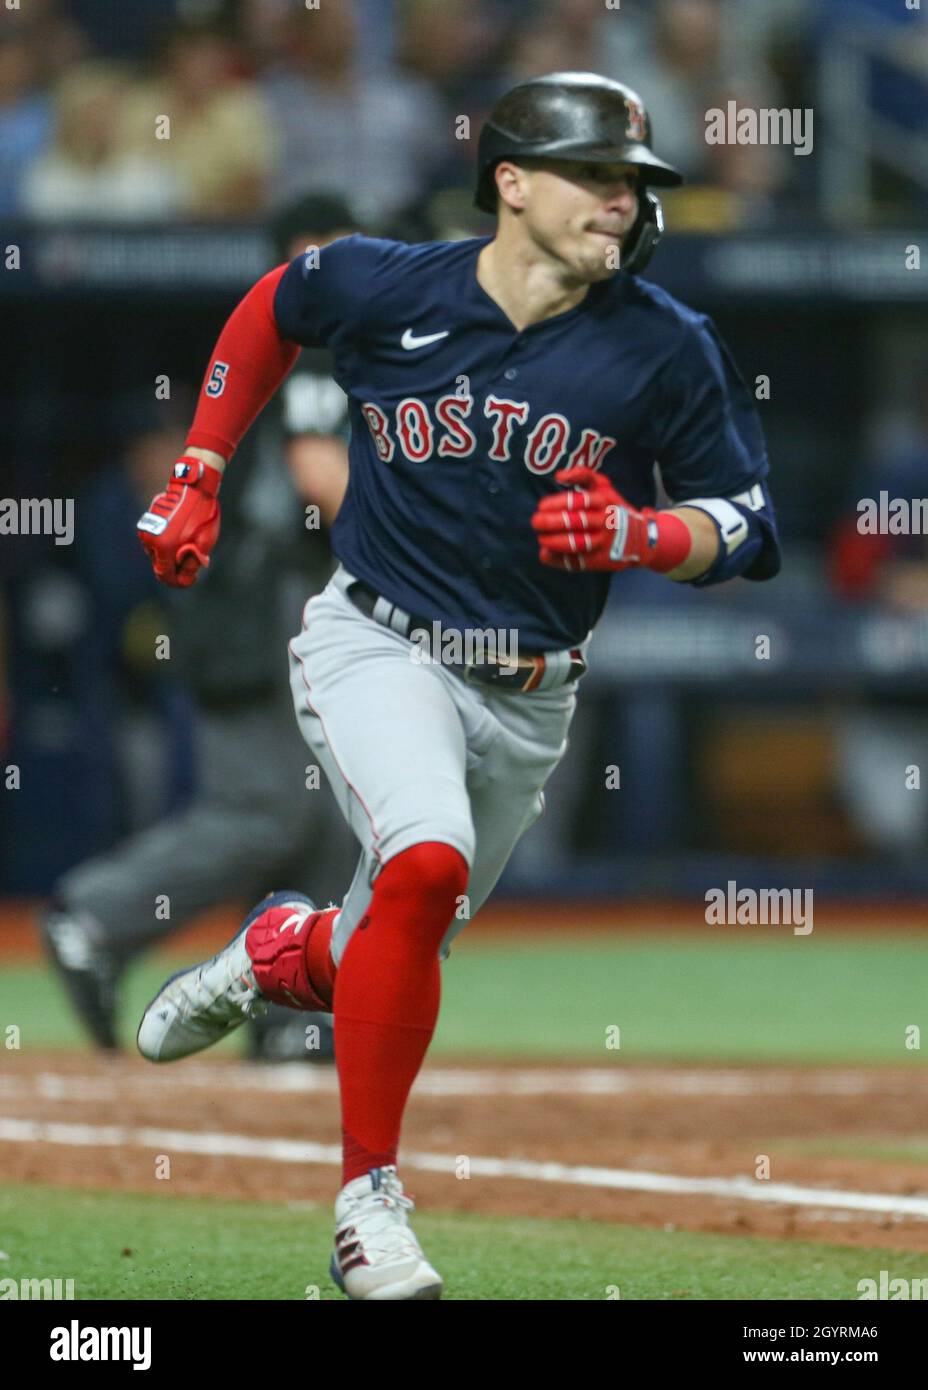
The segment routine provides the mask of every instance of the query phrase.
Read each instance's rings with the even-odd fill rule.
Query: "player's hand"
[[[542,498],[531,520],[538,537],[541,563],[568,571],[619,571],[640,565],[664,573],[676,568],[686,558],[692,544],[688,525],[670,511],[638,510],[623,498],[604,474],[577,466],[554,474],[555,481],[569,489]]]
[[[220,508],[217,498],[221,477],[219,470],[198,458],[183,456],[175,465],[167,489],[156,496],[137,524],[139,538],[152,563],[156,575],[162,582],[175,587],[187,587],[194,583],[201,568],[209,564],[209,555],[218,538],[220,526]]]

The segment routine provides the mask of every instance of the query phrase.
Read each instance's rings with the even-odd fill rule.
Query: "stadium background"
[[[702,1175],[753,1171],[754,1155],[776,1150],[794,1182],[924,1194],[925,1145],[912,1116],[927,1094],[910,1027],[924,1025],[928,733],[928,542],[924,536],[861,537],[855,522],[862,497],[920,498],[928,475],[928,278],[913,257],[928,227],[928,35],[924,14],[899,0],[625,0],[616,10],[589,0],[322,0],[318,10],[284,0],[196,3],[34,0],[0,14],[0,233],[2,496],[75,498],[75,544],[0,534],[0,1025],[22,1029],[23,1048],[2,1051],[5,1121],[47,1122],[82,1101],[124,1122],[127,1094],[167,1094],[128,1063],[100,1072],[34,946],[32,915],[66,870],[184,807],[193,794],[190,684],[152,656],[153,634],[170,631],[171,611],[114,520],[140,450],[169,450],[225,315],[274,258],[267,221],[302,192],[338,193],[368,231],[416,240],[487,232],[470,203],[476,133],[493,100],[519,78],[558,68],[597,69],[634,85],[651,108],[657,152],[685,171],[687,186],[663,197],[668,232],[647,275],[716,320],[749,384],[770,379],[758,402],[769,445],[785,563],[776,582],[691,592],[642,573],[622,576],[596,639],[569,758],[550,784],[547,813],[519,847],[492,906],[455,949],[434,1057],[438,1063],[566,1067],[636,1073],[631,1090],[576,1098],[571,1129],[590,1141],[571,1151],[541,1095],[485,1081],[476,1111],[446,1097],[426,1147],[468,1152],[468,1125],[484,1152],[662,1168]],[[508,1213],[528,1250],[547,1214],[744,1235],[756,1209],[710,1195],[694,1215],[662,1202],[525,1195],[533,1180],[486,1177],[486,1200],[435,1178],[430,1204],[488,1212],[480,1237],[490,1250]],[[68,1145],[31,1147],[0,1123],[10,1180],[135,1189],[139,1208],[111,1197],[114,1228],[145,1229],[146,1176],[117,1144],[78,1166]],[[760,1235],[822,1240],[839,1243],[925,1250],[924,1217],[896,1212],[816,1221],[786,1201]],[[786,927],[706,926],[705,893],[727,884],[815,892],[815,932],[804,939]],[[705,110],[737,104],[813,111],[814,149],[704,144]],[[675,1273],[696,1251],[636,1247],[641,1295],[726,1296],[724,1284]],[[237,1158],[212,1158],[186,1190],[240,1198],[257,1190]],[[752,1296],[820,1296],[827,1284],[798,1253],[779,1286],[758,1278]],[[153,90],[187,119],[187,137],[157,142],[137,116]],[[181,960],[224,933],[236,906],[217,902],[217,912],[168,950]],[[21,1258],[42,1262],[19,1187],[8,1189],[4,1250],[23,1218]],[[76,1223],[76,1251],[91,1219],[66,1194],[35,1187],[36,1201]],[[125,1031],[165,961],[146,957],[130,980]],[[602,1281],[571,1268],[550,1296],[596,1298]],[[451,1258],[467,1230],[434,1219]],[[681,1151],[660,1150],[670,1114],[680,1118]],[[578,1074],[566,1070],[550,1092],[566,1108]],[[127,1286],[101,1256],[102,1269],[95,1294]],[[706,1080],[721,1065],[718,1102],[712,1119]],[[610,1026],[622,1027],[622,1049],[603,1051]],[[293,1137],[307,1137],[306,1117],[293,1107]],[[156,400],[156,379],[167,374],[171,398]],[[529,1279],[498,1296],[531,1297]]]

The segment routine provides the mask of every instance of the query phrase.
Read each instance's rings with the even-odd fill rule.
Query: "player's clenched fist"
[[[685,522],[673,513],[645,508],[637,510],[620,495],[605,475],[579,466],[555,473],[555,481],[570,489],[541,498],[531,522],[538,536],[541,562],[568,571],[618,571],[639,565],[665,574],[679,566],[691,551],[691,534]]]
[[[222,476],[219,470],[199,459],[184,456],[175,465],[167,489],[156,496],[137,524],[139,538],[152,563],[156,577],[170,586],[185,587],[193,584],[201,567],[208,565],[210,552],[218,537],[220,526],[220,509],[217,496]]]

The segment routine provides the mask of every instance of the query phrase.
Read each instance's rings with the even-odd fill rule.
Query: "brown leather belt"
[[[458,674],[466,681],[494,687],[508,693],[526,693],[540,689],[554,688],[578,679],[587,671],[587,663],[578,647],[564,651],[539,654],[520,654],[516,660],[482,660],[478,662],[453,662],[435,658]],[[429,638],[435,626],[433,621],[407,613],[381,596],[363,581],[352,579],[342,590],[356,608],[366,616],[409,639],[419,640],[419,633]]]

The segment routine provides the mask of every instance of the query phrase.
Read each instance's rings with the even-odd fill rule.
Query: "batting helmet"
[[[653,153],[650,117],[639,96],[625,85],[594,73],[558,72],[524,82],[509,91],[494,107],[480,133],[478,152],[478,179],[474,203],[484,211],[495,212],[497,202],[494,170],[501,159],[539,156],[599,163],[630,163],[639,167],[641,185],[676,186],[683,181],[680,173]],[[653,193],[642,195],[639,215],[623,246],[623,269],[634,271],[643,269],[663,231],[660,201]]]

